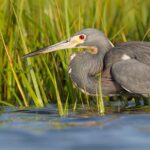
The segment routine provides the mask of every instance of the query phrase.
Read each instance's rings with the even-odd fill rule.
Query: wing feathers
[[[131,91],[131,92],[145,95],[146,94],[150,94],[150,66],[149,66],[134,59],[129,59],[131,60],[121,61],[114,64],[113,65],[111,70],[112,74],[113,77],[115,81],[119,84],[126,90]]]

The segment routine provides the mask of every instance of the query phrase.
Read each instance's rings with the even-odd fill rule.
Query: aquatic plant
[[[27,60],[22,60],[22,56],[26,53],[50,45],[67,38],[74,33],[83,28],[92,27],[102,30],[114,44],[124,41],[139,40],[150,40],[150,0],[132,0],[134,1],[126,0],[84,0],[82,1],[78,0],[74,1],[66,0],[54,0],[56,1],[42,0],[33,1],[27,0],[6,0],[4,1],[0,0],[0,68],[0,101],[1,105],[26,106],[34,105],[38,107],[42,107],[48,103],[57,103],[60,114],[64,114],[68,107],[73,105],[74,109],[77,107],[77,104],[88,105],[90,108],[90,100],[92,98],[82,93],[74,87],[68,75],[67,70],[70,55],[75,51],[80,51],[77,49],[62,51],[35,57]]]

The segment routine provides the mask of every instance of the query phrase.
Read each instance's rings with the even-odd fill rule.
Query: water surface
[[[95,111],[82,108],[76,111],[69,110],[68,116],[64,117],[60,117],[56,108],[58,108],[52,105],[41,109],[32,108],[28,109],[21,109],[6,107],[0,110],[0,148],[7,150],[38,150],[42,149],[63,150],[84,150],[98,149],[125,150],[130,149],[134,150],[149,149],[150,145],[150,119],[149,108],[145,109],[141,109],[129,111],[124,111],[120,113],[108,112],[105,116],[101,116]]]

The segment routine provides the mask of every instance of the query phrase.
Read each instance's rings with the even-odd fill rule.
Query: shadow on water
[[[54,150],[72,150],[79,149],[77,150],[104,149],[118,150],[123,149],[134,149],[138,150],[149,149],[150,145],[150,106],[135,107],[131,104],[123,111],[118,112],[116,108],[118,104],[114,103],[114,108],[107,106],[106,115],[100,116],[95,109],[83,107],[80,108],[75,111],[72,110],[68,110],[68,115],[64,117],[60,117],[58,113],[56,105],[51,105],[44,108],[31,108],[25,109],[6,107],[2,107],[0,113],[0,145],[1,149],[13,150],[26,149],[38,150],[41,149],[46,148]]]

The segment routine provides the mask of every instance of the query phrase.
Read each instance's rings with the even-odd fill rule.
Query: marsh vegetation
[[[46,46],[51,45],[68,37],[81,29],[90,27],[102,30],[114,44],[121,42],[131,41],[135,40],[146,41],[150,41],[150,1],[148,0],[102,0],[84,0],[82,1],[78,0],[74,1],[70,0],[38,0],[34,1],[28,0],[0,0],[0,76],[0,104],[3,105],[27,107],[33,105],[37,107],[42,107],[49,103],[57,103],[60,114],[63,114],[66,109],[70,106],[75,110],[78,104],[85,105],[90,107],[90,99],[94,99],[82,93],[74,87],[69,77],[68,72],[69,57],[74,52],[80,51],[80,49],[75,49],[57,52],[35,57],[31,59],[23,60],[21,57],[25,54],[31,51],[42,48]]]

